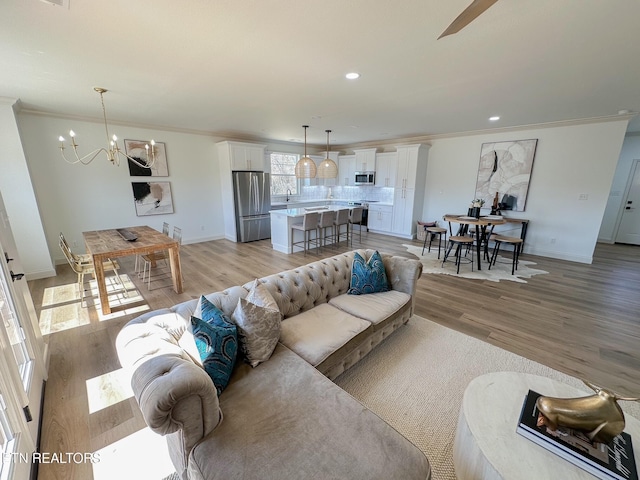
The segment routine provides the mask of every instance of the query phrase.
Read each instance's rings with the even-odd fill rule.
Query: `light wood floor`
[[[464,279],[443,275],[424,275],[419,281],[416,306],[419,315],[570,374],[633,396],[640,394],[640,247],[617,245],[597,245],[595,263],[587,265],[527,255],[526,259],[534,261],[550,274],[534,276],[525,284],[504,281],[497,283]],[[256,278],[311,262],[319,258],[312,254],[285,255],[272,250],[269,240],[243,244],[221,240],[183,246],[180,251],[186,291],[179,295],[170,288],[147,289],[133,273],[133,259],[120,262],[130,279],[130,298],[114,297],[114,304],[123,303],[122,310],[104,318],[96,311],[97,292],[90,295],[88,308],[81,308],[75,293],[75,275],[65,266],[59,267],[57,277],[29,282],[33,299],[50,346],[50,367],[45,396],[41,443],[41,452],[91,452],[107,447],[141,429],[144,425],[134,400],[128,397],[127,386],[122,384],[114,342],[121,327],[142,310],[162,308]],[[39,480],[74,479],[91,480],[94,476],[92,464],[40,465]],[[407,240],[369,233],[363,235],[363,246],[412,258],[401,245]],[[330,250],[322,257],[350,249],[344,246],[339,250]],[[170,283],[167,278],[151,283],[156,286]],[[153,462],[152,458],[141,458],[140,462]]]

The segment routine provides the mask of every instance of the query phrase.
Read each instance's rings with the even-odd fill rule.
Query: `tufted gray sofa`
[[[283,315],[280,341],[271,358],[255,368],[241,362],[237,364],[229,384],[219,398],[211,381],[202,368],[188,326],[198,300],[187,301],[169,308],[147,313],[129,322],[118,335],[116,346],[122,366],[130,369],[133,390],[146,422],[156,433],[166,435],[172,460],[182,479],[393,479],[430,479],[430,466],[424,454],[395,430],[331,381],[367,354],[387,336],[408,321],[412,314],[415,289],[423,267],[419,261],[382,254],[391,288],[389,292],[366,295],[347,295],[354,252],[349,252],[260,279],[274,297]],[[240,299],[246,297],[253,281],[205,296],[230,317]],[[367,260],[373,250],[357,250]]]

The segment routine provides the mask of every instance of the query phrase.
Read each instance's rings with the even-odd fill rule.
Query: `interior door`
[[[628,188],[628,192],[626,197],[621,221],[619,225],[616,237],[616,243],[620,243],[640,245],[640,160],[635,160],[632,169],[632,173],[631,182]]]

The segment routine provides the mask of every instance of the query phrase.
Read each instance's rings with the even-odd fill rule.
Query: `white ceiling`
[[[51,6],[39,0],[2,0],[0,7],[0,96],[19,98],[23,109],[92,118],[101,117],[99,97],[93,86],[108,88],[105,100],[109,121],[285,141],[299,141],[303,136],[301,125],[309,123],[308,142],[323,145],[326,139],[325,129],[332,129],[331,144],[350,144],[424,135],[434,135],[591,118],[614,116],[622,109],[640,112],[640,44],[635,33],[640,19],[640,0],[500,0],[458,34],[435,40],[471,0],[134,0],[70,0],[69,8]],[[361,72],[361,78],[351,82],[343,77],[349,71]],[[640,122],[633,120],[630,130],[640,130]],[[488,122],[490,115],[501,115],[499,122]]]

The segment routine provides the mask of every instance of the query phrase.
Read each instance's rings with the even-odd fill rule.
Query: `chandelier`
[[[307,156],[306,141],[306,134],[308,125],[301,126],[305,129],[304,142],[304,156],[296,163],[295,168],[295,172],[296,178],[314,178],[316,175],[316,166],[315,162],[311,158]]]
[[[318,168],[317,174],[318,178],[336,178],[338,175],[338,167],[334,161],[329,158],[329,135],[331,132],[331,130],[324,130],[327,134],[327,150],[326,157],[320,164]]]
[[[78,153],[78,145],[75,139],[76,135],[73,130],[68,131],[71,139],[71,145],[75,158],[70,160],[65,155],[65,137],[59,136],[60,145],[59,147],[63,158],[67,163],[74,164],[80,163],[84,165],[88,165],[103,151],[106,155],[108,160],[114,165],[118,166],[120,163],[120,156],[143,168],[150,168],[155,164],[156,158],[156,151],[154,139],[145,145],[146,155],[146,160],[132,157],[121,150],[117,142],[118,138],[114,133],[110,138],[103,96],[108,90],[100,87],[94,87],[94,90],[100,94],[105,131],[108,145],[108,148],[99,148],[81,157]]]

